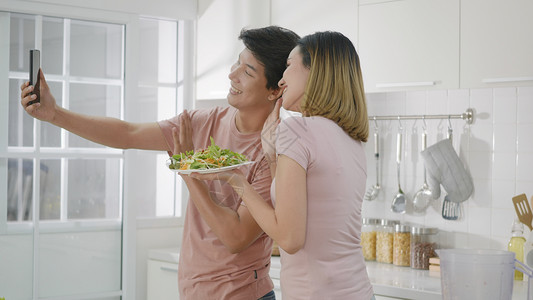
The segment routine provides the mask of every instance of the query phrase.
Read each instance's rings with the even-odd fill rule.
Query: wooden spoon
[[[525,194],[521,194],[516,196],[512,198],[515,209],[518,217],[520,221],[524,224],[529,227],[530,230],[533,230],[532,223],[533,218],[533,214],[527,198]],[[533,197],[532,200],[533,202]]]

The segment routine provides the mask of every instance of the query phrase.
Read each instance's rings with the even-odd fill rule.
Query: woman
[[[247,208],[260,226],[281,247],[281,278],[283,299],[356,299],[367,300],[373,298],[372,287],[368,278],[360,244],[361,222],[361,210],[366,180],[366,162],[363,143],[368,138],[368,120],[363,85],[358,56],[352,43],[342,34],[335,32],[318,32],[301,39],[289,55],[287,67],[278,85],[284,89],[282,104],[285,109],[303,113],[303,117],[291,117],[281,122],[277,129],[276,154],[270,152],[271,168],[275,175],[271,190],[275,208],[263,200],[239,171],[210,174],[191,174],[194,178],[227,181],[241,197]],[[267,128],[263,130],[263,149],[267,151],[272,131]],[[279,116],[279,112],[268,117],[272,119]]]

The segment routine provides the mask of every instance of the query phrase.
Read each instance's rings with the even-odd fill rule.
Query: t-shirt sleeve
[[[310,163],[310,148],[313,144],[308,140],[310,135],[306,132],[311,129],[309,129],[306,119],[301,117],[292,117],[284,120],[279,124],[276,143],[276,151],[278,155],[285,155],[294,160],[307,171],[307,169]]]
[[[266,202],[271,203],[271,198],[270,189],[272,181],[270,168],[268,162],[264,156],[263,156],[256,169],[253,174],[250,182],[255,191],[257,191]],[[241,202],[241,205],[245,206],[245,202]]]

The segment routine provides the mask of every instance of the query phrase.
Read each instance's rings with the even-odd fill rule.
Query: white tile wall
[[[449,121],[453,130],[453,144],[465,166],[472,176],[475,190],[472,196],[462,204],[463,215],[456,221],[444,220],[441,216],[441,206],[443,197],[446,193],[443,188],[440,198],[434,201],[424,214],[414,214],[409,206],[406,214],[395,214],[390,211],[390,204],[398,189],[398,183],[396,173],[396,135],[401,124],[404,139],[400,182],[403,190],[411,201],[416,191],[421,188],[423,181],[423,161],[419,154],[423,122],[419,120],[397,122],[398,120],[377,121],[381,145],[381,175],[382,189],[377,199],[373,201],[363,201],[363,217],[396,219],[421,225],[438,227],[441,231],[441,244],[446,247],[457,247],[506,249],[513,220],[516,216],[512,202],[512,196],[525,193],[530,200],[533,195],[533,87],[518,87],[514,88],[472,89],[383,93],[367,95],[369,116],[392,115],[462,114],[468,107],[474,108],[476,112],[474,124],[468,125],[462,120],[426,120],[428,139],[428,146],[446,137]],[[367,146],[368,174],[367,188],[375,183],[376,173],[373,152],[374,143],[373,134],[375,123],[371,121],[370,136]],[[530,234],[526,226],[526,237]]]

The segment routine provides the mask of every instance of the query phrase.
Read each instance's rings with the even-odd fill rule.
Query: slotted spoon
[[[380,166],[379,163],[379,136],[376,128],[376,130],[374,133],[374,141],[375,139],[374,147],[374,152],[376,167],[376,184],[369,188],[366,193],[364,197],[364,200],[372,201],[372,200],[376,199],[378,195],[380,190],[379,175]]]
[[[447,220],[456,220],[459,218],[460,214],[460,203],[455,202],[450,199],[449,194],[447,194],[444,198],[442,206],[442,217]],[[451,126],[450,123],[448,127],[447,137],[451,142],[453,139],[453,131]]]
[[[530,228],[530,230],[533,230],[532,223],[533,218],[533,214],[527,198],[525,194],[521,194],[516,196],[512,198],[513,203],[518,217],[521,222]]]

